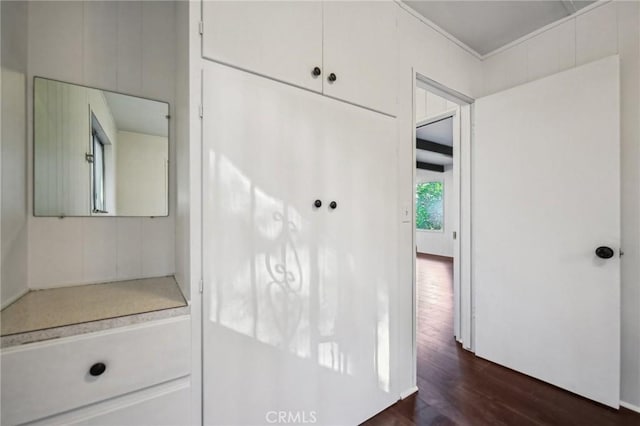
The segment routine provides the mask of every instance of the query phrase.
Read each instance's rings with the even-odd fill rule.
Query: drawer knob
[[[330,75],[328,77],[329,82],[334,82],[338,79],[337,78],[336,74],[332,73],[330,73]]]
[[[106,370],[106,366],[104,363],[100,362],[93,365],[92,365],[89,371],[90,375],[93,376],[97,376],[95,377],[102,375]]]

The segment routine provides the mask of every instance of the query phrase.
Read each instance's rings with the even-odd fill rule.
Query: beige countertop
[[[189,308],[174,278],[174,276],[151,278],[30,291],[0,312],[1,347],[4,347],[111,328],[189,313]]]

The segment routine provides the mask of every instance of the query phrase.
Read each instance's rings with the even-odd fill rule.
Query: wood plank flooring
[[[623,408],[617,411],[590,401],[553,386],[479,358],[462,348],[453,338],[452,281],[452,259],[418,254],[417,263],[418,315],[418,393],[394,405],[366,422],[366,426],[451,425],[570,425],[591,426],[626,425],[640,426],[640,414]]]

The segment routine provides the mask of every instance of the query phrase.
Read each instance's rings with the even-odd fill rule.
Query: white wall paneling
[[[0,6],[2,35],[1,40],[0,110],[1,118],[1,175],[0,180],[1,208],[0,217],[1,241],[0,250],[1,254],[0,267],[1,271],[0,282],[0,307],[4,307],[27,291],[27,177],[26,168],[27,158],[26,135],[26,107],[27,31],[27,4],[20,2],[2,2]]]
[[[112,5],[107,1],[89,1],[84,4],[83,17],[83,34],[81,39],[86,47],[82,50],[83,83],[89,86],[101,88],[117,88],[118,49],[120,47],[117,42],[120,29],[119,14],[119,8]]]
[[[185,296],[190,300],[190,280],[192,276],[189,263],[190,243],[189,229],[190,195],[190,169],[196,165],[190,165],[189,153],[191,152],[190,141],[190,122],[189,109],[191,100],[189,91],[190,49],[189,39],[191,35],[189,24],[189,14],[190,2],[177,2],[176,7],[176,36],[175,40],[176,60],[176,96],[174,110],[176,138],[175,162],[176,182],[176,203],[175,216],[176,238],[175,258],[176,266],[175,274]],[[198,103],[200,99],[195,99]]]
[[[528,79],[531,80],[553,74],[575,66],[575,20],[570,20],[551,29],[530,40],[527,45],[527,57]]]
[[[523,43],[512,48],[500,54],[485,59],[482,64],[482,69],[484,81],[484,93],[492,93],[527,82],[527,45]]]
[[[450,101],[432,93],[423,87],[416,87],[416,97],[415,101],[416,105],[416,123],[420,123],[424,121],[448,111],[456,109],[458,105]]]
[[[29,32],[28,79],[27,103],[32,104],[31,76],[41,76],[170,102],[172,115],[176,97],[176,6],[174,2],[29,2],[28,7]],[[175,239],[176,161],[169,163],[169,218],[119,218],[57,219],[29,217],[29,227],[37,232],[29,232],[29,282],[31,287],[37,288],[93,282],[137,276],[167,275],[175,272]],[[170,158],[175,158],[176,134],[175,121],[170,121]],[[89,259],[95,259],[99,253],[104,263],[97,270]],[[29,124],[29,153],[31,158],[31,128]],[[33,183],[29,173],[29,189]],[[29,196],[29,211],[33,210]],[[69,250],[59,250],[60,244]],[[180,143],[188,143],[183,137]],[[96,240],[105,242],[96,245]]]
[[[586,63],[617,52],[620,56],[621,90],[621,164],[622,244],[625,254],[622,259],[622,283],[621,400],[635,406],[640,406],[640,307],[640,202],[640,195],[637,190],[640,179],[638,172],[640,168],[640,128],[637,118],[640,114],[640,5],[636,2],[612,1],[601,5],[572,19],[487,58],[484,62],[485,93],[489,94],[544,75],[548,75],[563,68]],[[554,43],[556,48],[542,55],[539,45]],[[531,60],[524,66],[516,59],[526,56]],[[571,49],[571,28],[575,28],[573,35],[575,47]],[[508,75],[504,68],[513,70],[518,78]],[[503,62],[505,67],[497,66]]]
[[[617,11],[618,4],[615,2],[611,2],[603,6],[581,15],[575,18],[575,41],[576,39],[575,53],[576,65],[580,65],[617,53],[618,42]]]

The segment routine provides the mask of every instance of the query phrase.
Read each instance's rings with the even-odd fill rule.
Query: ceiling
[[[453,118],[449,117],[429,124],[421,126],[416,129],[416,138],[437,143],[442,145],[453,146]],[[453,164],[453,157],[444,154],[418,149],[416,152],[416,161],[445,166]]]
[[[440,144],[449,146],[453,146],[453,117],[449,117],[423,126],[417,127],[416,132],[416,137],[420,139],[426,140]]]
[[[576,12],[595,1],[569,0],[505,1],[489,1],[485,0],[465,1],[432,1],[428,0],[416,1],[402,0],[416,11],[464,43],[481,56],[485,55],[525,35]]]
[[[105,91],[104,94],[119,131],[125,131],[160,136],[168,137],[168,104],[161,102]]]

